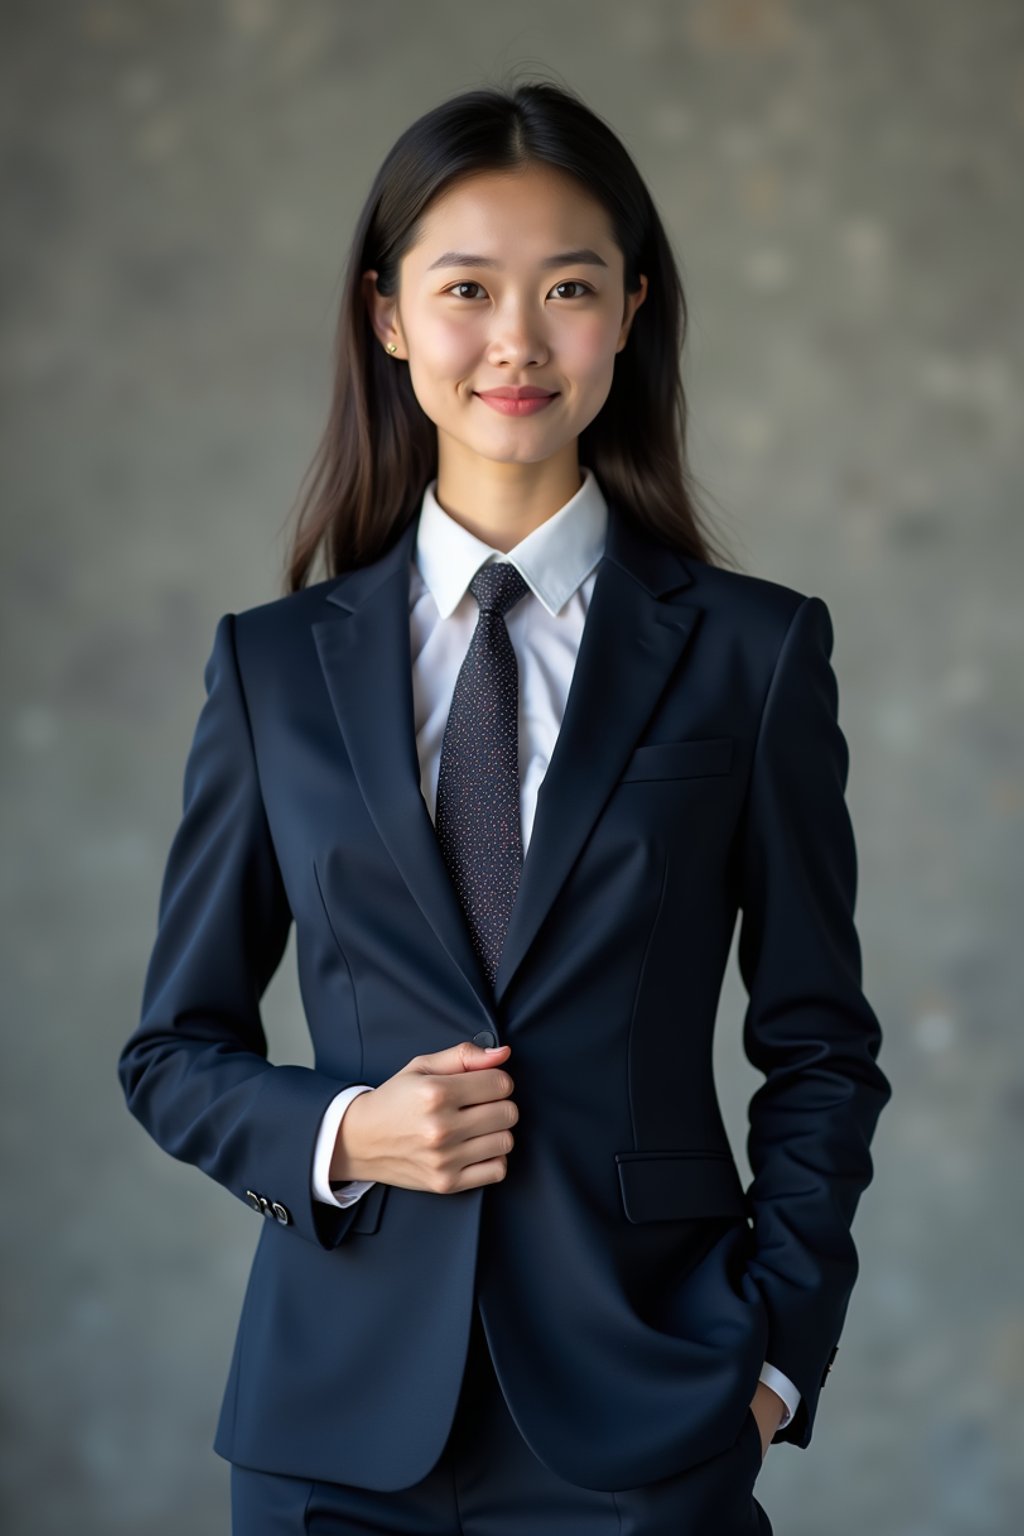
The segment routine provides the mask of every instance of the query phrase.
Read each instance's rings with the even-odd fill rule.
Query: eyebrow
[[[430,264],[427,271],[442,267],[468,267],[501,268],[503,264],[495,259],[481,255],[457,251],[447,251]],[[607,267],[607,263],[590,247],[553,254],[540,262],[541,269],[558,268],[564,266],[583,264]]]

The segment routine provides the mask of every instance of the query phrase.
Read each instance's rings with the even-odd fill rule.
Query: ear
[[[623,319],[616,351],[621,351],[626,344],[635,314],[640,306],[646,299],[648,288],[648,281],[646,275],[640,274],[640,286],[637,292],[627,295]]]
[[[398,297],[381,295],[376,286],[378,274],[375,269],[369,269],[362,275],[362,291],[370,323],[382,346],[394,345],[399,349],[391,356],[401,356],[404,341],[398,321]]]

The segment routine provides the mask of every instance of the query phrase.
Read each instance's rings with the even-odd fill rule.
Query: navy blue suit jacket
[[[545,777],[494,991],[481,971],[421,793],[412,708],[408,591],[415,517],[378,561],[219,621],[205,675],[207,692],[185,771],[183,814],[168,857],[139,1022],[118,1060],[127,1105],[158,1143],[264,1213],[213,1448],[228,1459],[270,1471],[393,1491],[419,1481],[435,1463],[451,1427],[476,1295],[497,1374],[517,1424],[536,1454],[566,1480],[605,1491],[667,1477],[735,1442],[767,1357],[801,1389],[800,1409],[780,1437],[806,1447],[858,1270],[851,1220],[874,1171],[868,1143],[892,1088],[877,1064],[881,1027],[863,993],[855,919],[856,851],[845,799],[849,752],[839,725],[830,613],[821,598],[672,552],[610,502],[608,531],[560,733]],[[519,1121],[503,1182],[447,1195],[379,1183],[345,1211],[314,1199],[310,1171],[319,1118],[342,1085],[383,1082],[413,1058],[479,1036],[509,1042]],[[742,1028],[745,1055],[766,1076],[750,1102],[750,1187],[741,1182],[715,1095],[711,1041],[722,979],[738,915],[740,969],[750,998]],[[315,1052],[315,1067],[270,1063],[259,1003],[295,923],[302,998]]]

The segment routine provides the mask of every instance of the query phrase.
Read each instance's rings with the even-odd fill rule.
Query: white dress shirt
[[[479,606],[467,587],[480,567],[492,560],[510,560],[524,577],[537,601],[521,600],[506,614],[506,623],[519,670],[519,756],[523,853],[529,846],[538,789],[545,775],[560,728],[599,561],[604,551],[608,514],[605,500],[593,471],[582,465],[583,484],[570,500],[505,554],[484,542],[447,513],[435,498],[436,478],[424,490],[410,578],[410,622],[415,734],[421,770],[421,792],[433,821],[442,741],[456,681],[479,617]],[[330,1166],[341,1120],[350,1102],[371,1085],[351,1085],[337,1094],[322,1119],[315,1150],[312,1183],[317,1199],[344,1208],[358,1200],[376,1181],[355,1180],[330,1188]],[[766,1362],[759,1376],[787,1405],[779,1430],[788,1423],[800,1402],[800,1393],[789,1378]]]

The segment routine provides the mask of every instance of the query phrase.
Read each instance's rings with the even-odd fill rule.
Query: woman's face
[[[513,172],[474,174],[439,196],[425,213],[419,238],[402,259],[398,295],[385,299],[375,291],[375,271],[364,275],[364,289],[378,338],[398,345],[394,357],[407,359],[412,387],[423,410],[439,429],[440,448],[502,462],[538,464],[565,449],[598,414],[611,389],[615,356],[625,345],[635,311],[646,295],[646,276],[637,295],[623,293],[624,263],[603,207],[572,178],[547,166]],[[510,414],[485,402],[483,392],[526,385],[554,395],[541,409]]]

